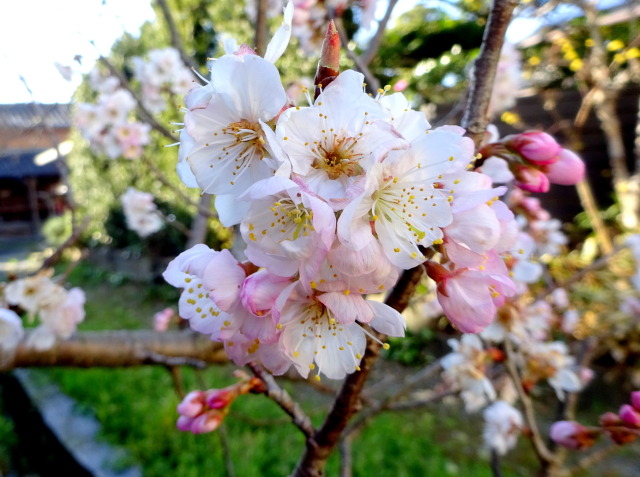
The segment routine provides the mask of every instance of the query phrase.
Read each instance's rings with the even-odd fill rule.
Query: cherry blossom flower
[[[495,389],[485,373],[487,366],[491,360],[479,337],[471,334],[463,334],[460,340],[449,339],[448,343],[453,352],[443,357],[441,363],[444,370],[443,375],[445,380],[461,389],[461,397],[465,403],[465,407],[468,412],[477,411],[496,398]]]
[[[309,293],[300,282],[295,282],[278,299],[282,332],[281,342],[286,354],[303,377],[307,377],[310,370],[318,369],[318,375],[321,373],[332,379],[340,379],[358,369],[365,350],[367,333],[359,323],[368,323],[373,329],[391,336],[404,336],[404,317],[393,309],[381,303],[365,299],[359,294],[334,292],[324,293]]]
[[[185,99],[188,109],[185,115],[185,132],[193,140],[180,145],[186,161],[190,166],[197,182],[204,192],[215,194],[232,194],[236,198],[258,180],[270,177],[280,164],[279,159],[272,157],[265,144],[266,124],[278,115],[286,103],[286,95],[280,81],[279,73],[272,63],[256,55],[226,55],[216,60],[211,69],[212,82],[204,86],[194,88]]]
[[[191,328],[198,332],[210,335],[214,339],[220,339],[224,337],[233,335],[237,329],[237,323],[233,323],[233,317],[219,308],[209,295],[209,290],[203,286],[203,278],[206,267],[216,258],[224,258],[228,251],[217,252],[202,244],[198,244],[182,253],[171,262],[163,274],[164,279],[172,286],[183,289],[179,303],[179,313],[182,318],[188,320]],[[237,286],[239,294],[239,283]]]
[[[10,352],[16,348],[24,336],[24,330],[21,319],[14,311],[4,308],[0,308],[0,354]]]
[[[160,230],[163,225],[163,221],[157,208],[152,194],[139,191],[137,189],[130,187],[125,194],[121,195],[121,201],[127,224],[130,229],[136,232],[139,236],[144,238]]]
[[[327,202],[337,211],[343,209],[351,198],[358,194],[358,184],[374,163],[379,162],[391,149],[408,147],[408,143],[387,123],[382,120],[388,115],[380,104],[363,92],[363,75],[350,70],[342,73],[320,94],[312,106],[304,108],[289,108],[281,115],[276,127],[276,134],[279,144],[291,162],[292,170],[309,190]]]
[[[484,410],[483,415],[485,423],[483,434],[485,445],[500,455],[504,455],[517,444],[517,439],[523,428],[523,418],[521,413],[511,405],[504,401],[496,401]]]

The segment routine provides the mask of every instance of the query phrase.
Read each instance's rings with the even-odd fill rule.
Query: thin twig
[[[348,435],[357,430],[367,423],[371,418],[385,410],[389,409],[392,404],[406,395],[418,384],[432,377],[442,369],[439,360],[438,360],[404,380],[402,386],[396,391],[377,403],[359,414],[349,425],[345,430],[345,435]]]
[[[307,438],[311,438],[314,433],[314,429],[310,419],[304,412],[297,402],[292,399],[288,392],[279,386],[273,376],[267,372],[260,366],[254,363],[250,363],[246,366],[250,368],[254,375],[263,381],[267,388],[265,394],[277,404],[292,418],[293,422],[302,432]]]
[[[524,390],[521,378],[515,364],[515,353],[511,341],[507,339],[505,342],[505,349],[507,356],[505,365],[516,389],[523,406],[525,413],[525,418],[531,434],[531,439],[535,452],[544,468],[555,461],[555,457],[552,452],[548,449],[544,441],[538,428],[532,402],[530,398]]]
[[[86,216],[83,221],[81,225],[75,229],[71,236],[60,245],[53,254],[46,259],[44,261],[40,268],[36,272],[36,274],[46,269],[53,267],[61,258],[64,251],[65,250],[70,247],[79,239],[81,234],[85,230],[89,223],[91,218],[90,216]]]
[[[186,54],[172,14],[165,0],[156,0],[156,3],[161,10],[169,31],[172,46],[177,50],[183,63],[194,72],[198,71],[198,67],[190,56]]]
[[[210,218],[217,217],[215,213],[202,207],[177,187],[175,183],[168,178],[158,167],[153,161],[143,154],[141,159],[145,164],[165,186],[169,187],[179,198],[189,205],[197,208],[199,213]]]
[[[226,426],[223,422],[218,429],[218,435],[220,440],[224,470],[225,471],[224,476],[227,477],[235,477],[235,472],[229,444],[229,437]]]
[[[366,50],[360,55],[360,60],[364,65],[368,66],[376,55],[378,51],[382,38],[392,14],[393,10],[398,2],[398,0],[389,0],[385,14],[383,18],[379,23],[375,34],[370,40]]]
[[[496,450],[492,448],[490,457],[491,467],[493,477],[502,477],[502,474],[500,468],[500,457]]]
[[[615,444],[610,444],[610,445],[581,459],[576,465],[568,469],[564,475],[570,476],[571,475],[582,475],[595,464],[619,450],[622,446]]]
[[[182,381],[182,376],[180,367],[176,366],[167,366],[166,368],[170,375],[172,380],[173,385],[177,395],[180,399],[184,398],[185,394],[185,390]]]
[[[140,97],[131,87],[129,83],[122,73],[104,56],[100,56],[99,61],[107,67],[111,75],[115,76],[119,80],[121,87],[128,91],[134,99],[143,118],[147,123],[161,134],[167,138],[173,143],[179,142],[179,138],[177,137],[170,131],[156,120],[155,118],[144,105]]]
[[[340,458],[340,477],[353,477],[352,460],[352,435],[346,433],[341,440],[339,444]]]

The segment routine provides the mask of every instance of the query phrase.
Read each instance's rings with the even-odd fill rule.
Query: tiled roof
[[[27,103],[25,104],[0,104],[0,129],[9,130],[26,130],[36,128],[48,127],[55,128],[67,128],[71,126],[71,104],[49,104]]]
[[[27,177],[34,177],[57,176],[59,172],[54,161],[50,162],[41,166],[35,165],[34,160],[35,156],[46,149],[33,149],[27,150],[3,151],[0,155],[0,179],[21,179]]]

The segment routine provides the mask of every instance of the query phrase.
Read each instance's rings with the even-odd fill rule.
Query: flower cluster
[[[640,435],[640,391],[631,392],[630,403],[622,405],[618,413],[608,412],[600,416],[600,427],[586,427],[575,421],[559,421],[554,423],[550,430],[550,436],[552,440],[561,446],[576,450],[585,449],[591,447],[602,433],[606,434],[617,444],[621,445],[636,441]]]
[[[515,184],[522,189],[531,192],[548,192],[551,183],[563,185],[575,185],[584,177],[585,167],[583,162],[576,154],[569,150],[561,147],[552,136],[540,131],[530,131],[507,136],[498,142],[489,143],[480,150],[481,154],[488,158],[483,165],[483,171],[496,179],[499,175],[502,179],[498,182],[507,182],[515,178]]]
[[[137,159],[142,155],[144,147],[149,143],[151,126],[149,124],[131,119],[137,102],[131,92],[123,87],[119,78],[105,74],[97,67],[90,72],[89,82],[93,89],[99,93],[96,103],[78,103],[75,113],[75,124],[94,150],[99,154],[105,154],[112,159],[123,157],[127,159]],[[183,63],[177,50],[172,48],[150,50],[147,60],[137,57],[133,60],[134,75],[139,84],[141,103],[151,113],[160,113],[167,108],[167,96],[172,95],[185,95],[193,86],[195,76]]]
[[[127,225],[129,229],[136,232],[139,236],[144,238],[160,230],[163,225],[163,221],[155,203],[153,195],[130,187],[125,194],[121,195],[121,202]]]
[[[8,304],[18,306],[33,316],[37,314],[40,320],[40,324],[29,336],[27,344],[38,349],[47,349],[52,347],[57,339],[67,339],[75,332],[78,323],[84,320],[85,313],[84,309],[85,295],[81,289],[75,288],[67,290],[58,284],[52,281],[48,275],[43,273],[26,278],[15,280],[6,286],[4,292],[4,298]],[[3,321],[14,330],[10,333],[14,338],[11,342],[16,343],[15,338],[22,335],[18,330],[14,315],[3,311]]]
[[[160,113],[167,108],[166,94],[172,94],[182,96],[192,88],[194,83],[194,75],[182,62],[179,52],[174,48],[167,48],[150,50],[147,61],[140,57],[134,57],[134,74],[141,87],[141,97],[144,105],[151,113]]]
[[[265,391],[263,381],[258,378],[241,375],[242,380],[236,384],[220,389],[212,389],[205,391],[196,390],[188,393],[178,405],[177,410],[180,415],[177,422],[177,428],[183,431],[187,431],[197,434],[211,432],[217,429],[228,412],[233,401],[241,395],[249,393],[261,393]]]
[[[282,53],[289,39],[292,4],[285,9],[285,21],[262,59],[245,46],[216,60],[211,67],[211,82],[191,90],[184,100],[187,107],[181,139],[178,169],[207,193],[216,194],[216,209],[225,226],[239,224],[249,262],[239,263],[226,251],[218,252],[200,244],[177,257],[165,272],[166,281],[183,289],[179,314],[190,321],[191,327],[221,341],[238,365],[258,358],[273,372],[282,372],[292,363],[304,377],[313,369],[336,380],[359,368],[369,328],[390,336],[404,335],[404,318],[395,310],[365,295],[384,292],[394,285],[401,271],[424,264],[427,256],[442,252],[440,263],[428,262],[439,269],[439,298],[447,316],[463,331],[480,331],[494,319],[496,308],[515,290],[500,254],[512,246],[515,227],[514,217],[498,198],[507,188],[494,188],[488,176],[469,170],[475,148],[459,126],[430,127],[423,114],[413,110],[402,93],[386,95],[386,88],[373,98],[364,91],[362,74],[352,71],[337,72],[339,41],[333,24],[329,28],[318,70],[316,98],[308,95],[308,106],[290,104],[273,63]]]
[[[113,159],[120,157],[131,159],[139,158],[142,153],[142,149],[149,141],[150,125],[129,119],[136,104],[135,100],[131,94],[124,89],[118,88],[112,91],[104,92],[99,96],[97,104],[85,103],[78,103],[75,113],[75,124],[97,153],[104,154]]]

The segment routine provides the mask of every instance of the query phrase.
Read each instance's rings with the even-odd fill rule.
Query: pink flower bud
[[[405,80],[404,79],[400,79],[394,84],[393,89],[396,92],[400,92],[404,90],[408,87],[409,83]]]
[[[631,404],[636,410],[640,411],[640,391],[635,391],[631,393]]]
[[[178,404],[177,408],[177,412],[181,415],[190,418],[194,418],[203,412],[205,404],[206,394],[202,391],[192,391],[183,398],[182,402]]]
[[[182,415],[180,416],[179,416],[177,421],[176,424],[177,429],[186,432],[191,431],[192,426],[193,422],[193,419]]]
[[[620,407],[619,416],[622,421],[629,426],[637,428],[640,428],[640,413],[632,405],[626,404]]]
[[[209,408],[214,409],[221,409],[230,405],[233,401],[238,395],[237,388],[236,386],[231,386],[221,389],[211,389],[206,392],[206,403]]]
[[[584,449],[590,447],[594,442],[597,432],[589,429],[577,422],[573,421],[558,421],[551,426],[550,435],[552,440],[559,445],[571,449]]]
[[[544,167],[545,172],[550,182],[555,184],[566,185],[574,185],[581,181],[584,177],[585,171],[585,165],[581,158],[571,151],[567,149],[562,149],[558,156],[558,161]]]
[[[527,132],[507,137],[505,144],[509,149],[521,155],[527,161],[536,165],[540,165],[551,164],[557,160],[557,155],[560,153],[561,147],[551,135],[540,131],[529,131]]]
[[[524,166],[517,166],[514,174],[516,178],[516,185],[522,189],[530,192],[539,193],[543,193],[548,192],[550,185],[549,180],[543,172],[535,168]]]
[[[224,414],[216,411],[212,410],[201,415],[195,418],[192,423],[190,430],[195,434],[199,434],[204,433],[211,432],[217,429],[220,425],[224,417]]]
[[[172,319],[175,315],[175,311],[171,308],[166,308],[154,314],[154,330],[159,332],[163,332],[167,330]]]
[[[606,412],[600,416],[599,421],[600,425],[604,427],[618,426],[622,424],[619,416],[612,412]]]

